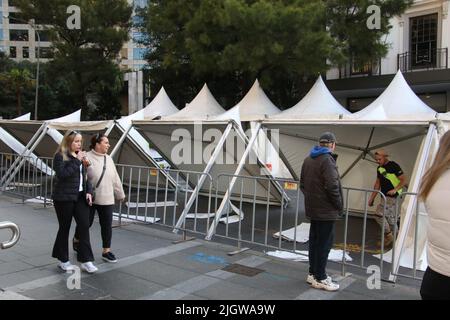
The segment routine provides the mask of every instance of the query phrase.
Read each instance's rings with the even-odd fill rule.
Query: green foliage
[[[147,34],[142,43],[151,48],[146,57],[149,62],[152,88],[155,94],[162,84],[177,104],[181,105],[191,99],[206,81],[214,94],[225,107],[230,107],[239,101],[256,78],[275,103],[286,108],[291,106],[299,100],[305,79],[316,78],[319,73],[323,73],[333,66],[343,63],[354,57],[362,61],[374,60],[386,54],[388,46],[383,39],[390,29],[389,18],[404,11],[412,0],[230,0],[196,0],[192,1],[176,0],[155,0],[139,13],[143,21],[139,25],[141,31]],[[365,24],[370,15],[365,12],[371,3],[381,6],[381,30],[369,30]]]
[[[117,63],[116,59],[121,48],[128,38],[132,8],[125,0],[55,0],[51,1],[31,0],[16,0],[16,6],[21,9],[24,19],[40,18],[35,23],[45,23],[51,40],[54,57],[48,65],[48,76],[59,83],[67,94],[65,113],[81,108],[83,109],[82,115],[86,119],[94,119],[100,115],[111,118],[120,114],[119,94],[121,89],[121,81],[122,75]],[[81,9],[81,29],[67,29],[67,20],[70,15],[66,11],[70,5],[78,5]],[[52,95],[50,93],[47,98],[51,99]],[[71,89],[66,92],[67,87]]]

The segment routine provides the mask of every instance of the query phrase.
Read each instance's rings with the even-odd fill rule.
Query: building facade
[[[368,63],[361,67],[357,67],[351,62],[338,68],[334,68],[327,72],[327,85],[333,94],[339,102],[353,112],[360,110],[377,98],[390,82],[399,68],[403,73],[405,78],[416,94],[427,104],[439,112],[445,112],[450,111],[450,59],[449,55],[450,41],[450,33],[449,0],[416,0],[406,11],[402,16],[391,18],[392,30],[385,39],[391,48],[385,58],[378,61]]]
[[[48,34],[42,30],[37,33],[34,29],[28,22],[21,19],[19,10],[14,5],[14,0],[0,0],[0,50],[9,55],[9,57],[16,61],[29,60],[36,63],[37,55],[37,49],[40,48],[39,53],[40,62],[46,62],[53,57],[50,50],[51,44]],[[128,99],[122,99],[123,103],[123,113],[126,114],[140,109],[144,107],[145,99],[145,86],[143,81],[139,82],[135,79],[143,80],[142,71],[146,63],[144,59],[146,49],[141,46],[138,42],[142,35],[133,27],[130,31],[130,39],[122,48],[118,57],[121,68],[130,72],[125,77],[128,95]],[[148,0],[126,0],[136,8],[147,6]],[[133,13],[132,21],[136,22],[139,18]]]

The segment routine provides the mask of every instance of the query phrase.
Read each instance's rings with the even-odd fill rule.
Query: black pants
[[[450,300],[450,278],[435,271],[428,267],[424,275],[420,291],[421,296],[423,300]]]
[[[52,257],[56,258],[62,262],[66,262],[69,260],[68,253],[68,241],[72,218],[74,218],[79,232],[79,241],[80,239],[79,249],[77,257],[78,261],[82,263],[94,260],[93,254],[90,243],[89,228],[89,206],[88,206],[83,192],[80,192],[77,201],[54,201],[54,205],[58,220],[59,227],[52,253]]]
[[[310,225],[309,242],[309,265],[310,263],[309,272],[310,274],[314,275],[315,279],[320,281],[327,278],[326,269],[327,262],[329,253],[333,243],[334,237],[334,229],[335,221],[322,221],[312,220]]]
[[[103,248],[111,248],[112,231],[113,205],[94,205],[90,208],[89,221],[89,227],[91,227],[93,223],[96,211],[98,212],[99,220],[101,228],[101,233]],[[78,231],[78,226],[75,233],[75,238],[79,240]]]

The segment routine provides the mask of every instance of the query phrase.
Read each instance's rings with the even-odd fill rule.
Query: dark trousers
[[[428,267],[424,275],[420,291],[421,296],[423,300],[450,300],[450,278],[435,271]]]
[[[88,206],[83,192],[80,193],[77,201],[54,201],[54,205],[56,213],[58,219],[59,227],[52,253],[52,257],[56,258],[62,262],[66,262],[69,261],[68,252],[68,241],[72,218],[74,218],[79,232],[79,237],[80,241],[78,254],[77,257],[78,261],[82,263],[94,260],[93,254],[90,243],[89,228],[89,206]]]
[[[327,262],[329,253],[333,243],[334,237],[334,231],[335,221],[322,221],[312,220],[310,225],[309,242],[309,265],[310,263],[309,272],[310,274],[314,275],[315,279],[319,281],[327,278],[326,269]]]
[[[94,204],[91,208],[89,216],[89,227],[91,227],[93,223],[96,211],[98,212],[99,220],[101,228],[101,233],[103,248],[111,248],[112,231],[113,205],[96,205]],[[78,231],[78,226],[75,233],[75,238],[79,240]]]

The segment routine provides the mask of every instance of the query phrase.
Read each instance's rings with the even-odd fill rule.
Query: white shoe
[[[314,282],[312,283],[312,287],[319,289],[323,289],[327,291],[335,291],[339,290],[339,284],[336,283],[332,281],[331,277],[328,276],[326,279],[319,281],[318,281],[314,279]]]
[[[89,273],[94,273],[99,270],[98,269],[91,261],[84,263],[81,264],[81,269]]]
[[[75,267],[72,265],[70,261],[66,261],[68,262],[60,262],[58,265],[58,267],[64,271],[69,272],[75,271]]]
[[[314,276],[312,274],[308,274],[307,279],[306,277],[306,282],[311,285],[312,285],[315,280],[314,281]]]

